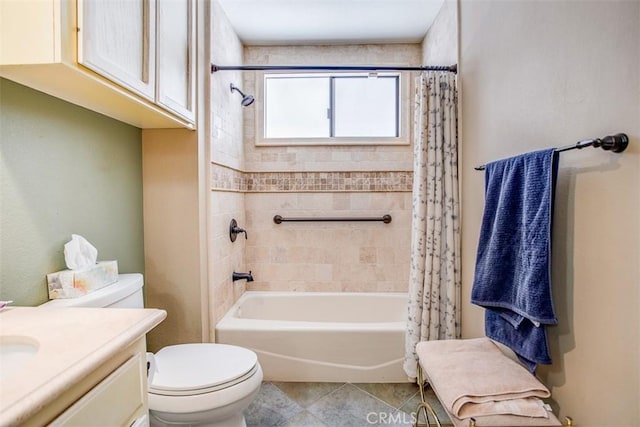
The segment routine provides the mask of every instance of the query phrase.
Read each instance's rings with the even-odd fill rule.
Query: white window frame
[[[255,72],[255,83],[255,142],[255,146],[333,146],[356,145],[411,145],[409,118],[411,113],[410,102],[410,76],[408,72],[392,73],[378,73],[382,75],[399,75],[398,105],[399,109],[398,128],[399,135],[395,137],[329,137],[307,138],[265,138],[264,83],[266,74],[284,74],[281,72],[273,73]],[[313,73],[319,77],[327,77],[340,75],[349,76],[356,75],[360,76],[364,73]],[[285,74],[292,74],[309,75],[309,72],[291,72]]]

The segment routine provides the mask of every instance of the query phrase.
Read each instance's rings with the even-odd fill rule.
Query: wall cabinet
[[[182,116],[193,118],[195,111],[195,76],[196,56],[195,25],[195,4],[193,0],[176,1],[172,0],[158,0],[156,28],[157,34],[157,56],[156,60],[157,68],[157,102],[165,107]]]
[[[123,1],[110,1],[78,0],[78,63],[121,85],[144,97],[153,101],[155,96],[155,54],[156,50],[155,23],[155,0]]]
[[[194,128],[195,114],[195,10],[194,0],[23,0],[6,2],[0,0],[0,72],[1,76],[141,128]]]

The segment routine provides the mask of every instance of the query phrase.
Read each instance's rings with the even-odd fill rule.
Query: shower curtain
[[[460,338],[460,241],[457,145],[457,91],[455,74],[448,72],[426,72],[416,78],[415,93],[413,210],[412,217],[412,228],[408,315],[406,332],[404,369],[409,377],[415,378],[417,374],[415,347],[418,342],[428,340]]]

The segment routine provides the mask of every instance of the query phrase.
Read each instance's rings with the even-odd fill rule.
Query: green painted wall
[[[0,78],[0,300],[13,299],[16,305],[39,305],[48,299],[45,274],[65,268],[63,246],[73,233],[83,235],[97,248],[99,260],[118,260],[120,272],[144,272],[141,133],[139,129],[6,80]]]

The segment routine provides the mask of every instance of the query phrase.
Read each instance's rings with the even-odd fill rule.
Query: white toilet
[[[261,385],[263,374],[255,353],[247,349],[231,345],[198,343],[169,346],[163,348],[155,354],[148,353],[149,371],[148,380],[148,392],[151,426],[170,426],[183,425],[215,427],[246,427],[243,412],[254,399]],[[88,307],[143,308],[142,286],[144,277],[140,274],[121,274],[118,282],[79,298],[51,300],[41,307]]]

